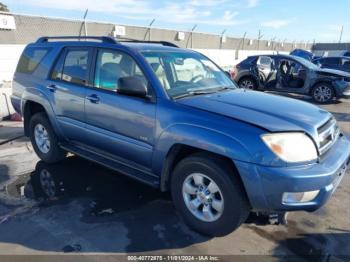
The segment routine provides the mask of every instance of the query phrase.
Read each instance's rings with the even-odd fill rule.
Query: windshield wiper
[[[178,99],[191,96],[200,95],[210,94],[223,91],[232,89],[233,90],[234,88],[226,86],[222,86],[213,88],[197,89],[190,89],[188,90],[189,92],[176,96],[172,97],[175,99]]]
[[[215,93],[217,91],[213,91],[207,92],[209,91],[205,91],[201,90],[203,91],[197,90],[199,91],[192,91],[176,96],[173,97],[174,99],[178,99],[191,96],[200,95]]]

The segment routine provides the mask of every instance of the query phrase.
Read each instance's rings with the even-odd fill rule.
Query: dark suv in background
[[[330,102],[335,98],[350,96],[350,74],[343,71],[327,69],[322,68],[303,58],[290,55],[262,55],[258,56],[251,56],[236,65],[233,73],[234,79],[241,88],[266,91],[265,90],[311,95],[314,100],[319,103],[326,103]]]

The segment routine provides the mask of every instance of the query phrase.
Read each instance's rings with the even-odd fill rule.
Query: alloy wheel
[[[254,84],[251,80],[247,79],[243,80],[240,82],[240,87],[242,88],[249,89],[253,90],[255,86],[254,85]]]
[[[314,91],[314,99],[318,102],[325,102],[329,101],[332,97],[333,96],[333,92],[331,88],[329,86],[323,85],[319,85],[321,86],[317,86]]]
[[[182,190],[184,200],[187,207],[190,212],[197,218],[205,222],[212,222],[220,218],[223,212],[224,206],[224,200],[223,195],[220,189],[214,180],[203,174],[199,173],[194,173],[187,176],[183,183]]]
[[[51,143],[50,142],[50,138],[46,129],[42,124],[37,124],[34,129],[34,134],[35,142],[38,148],[42,153],[47,154],[50,150]]]

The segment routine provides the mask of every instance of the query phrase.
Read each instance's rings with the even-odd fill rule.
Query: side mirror
[[[143,98],[147,97],[147,86],[145,82],[141,79],[137,77],[131,76],[127,76],[129,77],[123,77],[118,80],[118,87],[117,92],[120,94],[131,96],[139,97]]]

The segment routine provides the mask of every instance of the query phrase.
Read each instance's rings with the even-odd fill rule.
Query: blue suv
[[[335,119],[330,113],[313,105],[293,99],[238,88],[220,67],[203,55],[194,51],[180,48],[168,42],[117,41],[107,37],[90,37],[75,39],[71,37],[43,37],[26,47],[21,57],[14,77],[12,103],[17,112],[23,116],[25,134],[30,138],[36,153],[44,161],[50,163],[57,162],[66,157],[69,152],[98,163],[164,191],[170,191],[175,206],[186,222],[197,231],[214,236],[220,236],[230,233],[244,222],[250,212],[280,212],[301,210],[314,211],[323,205],[334,192],[346,172],[350,158],[350,144],[338,127]]]

